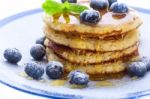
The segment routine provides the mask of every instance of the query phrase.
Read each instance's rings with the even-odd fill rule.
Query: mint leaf
[[[47,0],[43,3],[42,7],[44,11],[48,14],[52,15],[56,14],[60,14],[63,13],[64,6],[62,4],[52,0]]]
[[[59,3],[53,0],[47,0],[43,3],[42,7],[46,13],[47,13],[51,15],[58,14],[68,13],[72,13],[79,14],[86,9],[88,9],[88,7],[82,5],[71,3],[66,2],[64,3]]]
[[[58,22],[57,21],[62,14],[63,16],[66,21],[66,23],[69,23],[70,20],[69,15],[70,14],[75,16],[76,17],[83,11],[87,9],[88,9],[88,7],[81,5],[73,3],[68,3],[67,1],[64,3],[60,3],[53,0],[46,0],[42,5],[43,10],[48,14],[53,16],[54,20],[54,22]]]
[[[88,7],[81,5],[70,3],[69,2],[68,9],[70,13],[73,13],[80,14],[81,12],[87,9],[88,9]]]
[[[69,10],[68,9],[70,4],[66,1],[67,2],[63,3],[63,13],[66,13],[64,14],[69,13]]]

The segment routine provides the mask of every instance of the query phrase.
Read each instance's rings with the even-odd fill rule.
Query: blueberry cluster
[[[49,62],[46,66],[46,72],[47,76],[51,79],[60,79],[62,76],[64,72],[64,68],[63,64],[57,61],[53,61]],[[76,70],[71,72],[70,72],[68,76],[69,82],[72,85],[80,85],[86,87],[88,84],[89,80],[89,76],[84,72],[78,71],[80,70]],[[44,72],[44,70],[39,64],[31,62],[32,63],[29,63],[25,64],[25,73],[32,78],[36,80],[42,79],[40,78],[43,76]]]
[[[90,7],[96,10],[101,11],[99,10],[109,9],[110,7],[110,11],[113,11],[115,13],[124,13],[128,12],[128,6],[127,5],[123,3],[117,2],[117,0],[91,0],[90,3]]]
[[[58,79],[62,77],[64,70],[63,64],[57,61],[53,61],[49,62],[46,66],[46,72],[47,76],[51,79]],[[44,68],[38,64],[36,63],[30,62],[32,63],[26,63],[25,66],[25,73],[32,78],[36,80],[38,80],[43,76],[44,72]]]
[[[129,76],[133,76],[142,77],[146,74],[146,72],[150,70],[150,59],[146,57],[143,57],[141,58],[137,61],[130,64],[129,65],[127,69]]]
[[[86,24],[92,25],[92,24],[94,25],[98,23],[100,21],[101,17],[101,10],[108,10],[108,9],[114,13],[121,14],[127,13],[128,11],[128,7],[127,5],[123,3],[117,2],[117,0],[91,0],[90,3],[90,7],[94,9],[92,10],[86,10],[81,13],[80,14],[80,22]]]
[[[42,37],[36,40],[36,44],[33,46],[32,47],[30,50],[30,53],[31,55],[34,59],[40,61],[38,60],[42,60],[45,55],[45,48],[44,43],[45,37]],[[9,48],[5,50],[4,53],[4,57],[8,62],[16,64],[17,63],[22,59],[22,55],[20,51],[18,49],[14,48]]]
[[[143,57],[138,60],[139,61],[132,62],[132,63],[128,65],[127,71],[129,75],[129,76],[133,77],[131,76],[143,77],[146,73],[146,72],[150,70],[150,59],[146,57]],[[64,67],[62,63],[57,61],[50,61],[46,66],[46,71],[45,69],[47,76],[51,79],[57,79],[61,78],[64,72]],[[68,76],[69,82],[72,85],[76,85],[87,86],[89,81],[89,76],[84,72],[77,70],[70,72]],[[38,80],[43,76],[44,72],[44,68],[42,68],[39,64],[31,62],[32,63],[29,63],[25,64],[25,70],[26,74],[34,79]],[[18,49],[14,48],[10,49],[6,49],[4,52],[4,57],[8,62],[12,63],[16,63],[20,61],[22,57],[22,55]],[[35,52],[31,53],[32,56],[37,60],[42,59],[45,54],[45,50],[41,42],[41,40],[39,45],[39,43],[34,46],[33,46],[31,51],[35,51]],[[37,54],[39,56],[34,56],[36,51]]]
[[[92,9],[84,10],[84,11],[80,13],[80,22],[87,25],[95,25],[100,21],[101,17],[101,11],[103,10],[108,11],[108,10],[113,12],[114,13],[118,13],[115,15],[119,14],[118,15],[123,13],[123,14],[128,12],[128,7],[127,5],[123,3],[117,2],[117,0],[90,0],[90,4],[89,4]],[[71,3],[77,3],[77,0],[61,0],[62,3],[68,2]]]

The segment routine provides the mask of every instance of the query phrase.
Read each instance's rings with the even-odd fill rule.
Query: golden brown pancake
[[[94,64],[92,65],[88,64],[84,65],[80,64],[75,64],[65,60],[56,55],[51,49],[46,49],[46,53],[47,55],[48,61],[59,61],[63,63],[64,65],[65,72],[70,72],[77,69],[80,70],[84,71],[90,75],[104,74],[113,73],[123,72],[126,68],[126,66],[124,62],[122,61],[111,62],[100,64]],[[134,54],[128,57],[126,57],[127,60],[125,61],[132,61],[130,60],[136,59],[134,58],[138,56]]]
[[[47,43],[46,46],[48,46],[49,49],[52,49],[54,52],[56,54],[64,59],[69,61],[70,62],[80,64],[80,63],[83,64],[95,64],[107,62],[111,61],[115,61],[124,57],[131,55],[136,51],[137,51],[138,47],[138,45],[136,44],[133,46],[129,48],[125,49],[121,51],[107,52],[103,53],[99,52],[94,52],[88,51],[82,52],[82,50],[77,50],[66,47],[61,45],[55,44],[53,43],[55,42],[48,41],[48,43],[46,39],[45,43]]]
[[[123,38],[124,38],[124,36],[128,33],[123,34],[119,34],[110,36],[103,38],[96,36],[82,35],[78,35],[75,33],[70,33],[66,34],[62,32],[58,31],[56,31],[49,27],[48,25],[44,24],[44,28],[49,28],[51,30],[48,32],[52,32],[52,30],[54,35],[65,35],[66,37],[77,38],[84,39],[89,38],[101,40],[117,40]],[[44,29],[44,30],[45,30],[46,29]],[[129,32],[130,32],[130,31],[129,30]],[[54,34],[54,33],[55,33],[56,34]]]
[[[79,19],[78,19],[74,16],[70,15],[70,23],[66,23],[63,17],[61,16],[58,20],[58,22],[53,22],[53,17],[49,15],[45,14],[44,17],[44,21],[48,26],[56,31],[59,31],[66,34],[66,35],[72,33],[78,35],[87,35],[92,37],[97,36],[102,39],[103,38],[110,36],[122,34],[124,34],[139,27],[142,23],[142,21],[139,16],[138,16],[136,11],[132,9],[130,9],[128,13],[123,18],[119,19],[114,18],[112,12],[108,12],[103,15],[101,20],[98,24],[93,26],[89,25],[87,25],[80,23]]]
[[[130,47],[134,45],[138,42],[139,38],[139,31],[137,29],[130,32],[126,34],[123,38],[115,40],[102,40],[91,38],[84,38],[84,39],[77,37],[72,36],[68,36],[67,34],[62,33],[58,33],[55,31],[46,26],[44,28],[44,32],[47,38],[52,41],[58,44],[70,47],[76,49],[86,50],[101,51],[105,52],[106,51],[116,51],[125,49]]]

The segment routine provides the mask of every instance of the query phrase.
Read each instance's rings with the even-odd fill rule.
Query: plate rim
[[[9,24],[9,23],[21,18],[35,14],[43,12],[44,11],[40,8],[35,8],[37,9],[34,9],[23,11],[19,13],[9,16],[0,20],[0,28],[1,28],[6,25]],[[50,98],[66,98],[64,99],[69,98],[77,98],[74,96],[67,95],[63,96],[61,93],[60,96],[56,96],[52,95],[54,93],[49,94],[49,95],[37,93],[33,91],[25,90],[27,89],[20,88],[12,84],[7,83],[7,81],[4,81],[0,79],[0,83],[12,88],[19,91],[24,92],[29,94],[43,97]],[[133,93],[130,93],[132,94],[125,97],[123,98],[134,98],[146,96],[150,95],[150,92],[149,93],[145,93],[150,90],[146,90],[144,91],[138,92],[138,94],[137,96],[137,92]],[[147,14],[150,14],[150,9],[148,9],[137,7],[131,7],[133,8],[140,12]],[[79,95],[78,98],[85,98],[82,96],[80,97]]]

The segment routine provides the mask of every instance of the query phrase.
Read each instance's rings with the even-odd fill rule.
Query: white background
[[[32,9],[41,7],[41,5],[44,0],[0,0],[0,20],[6,17],[23,11]],[[21,98],[26,99],[46,99],[41,97],[40,97],[24,93],[13,89],[6,86],[2,84],[0,84],[0,99],[23,99]],[[119,1],[127,3],[129,5],[141,7],[145,8],[150,9],[150,0],[119,0]],[[150,98],[150,97],[144,97],[144,99],[149,98]]]

